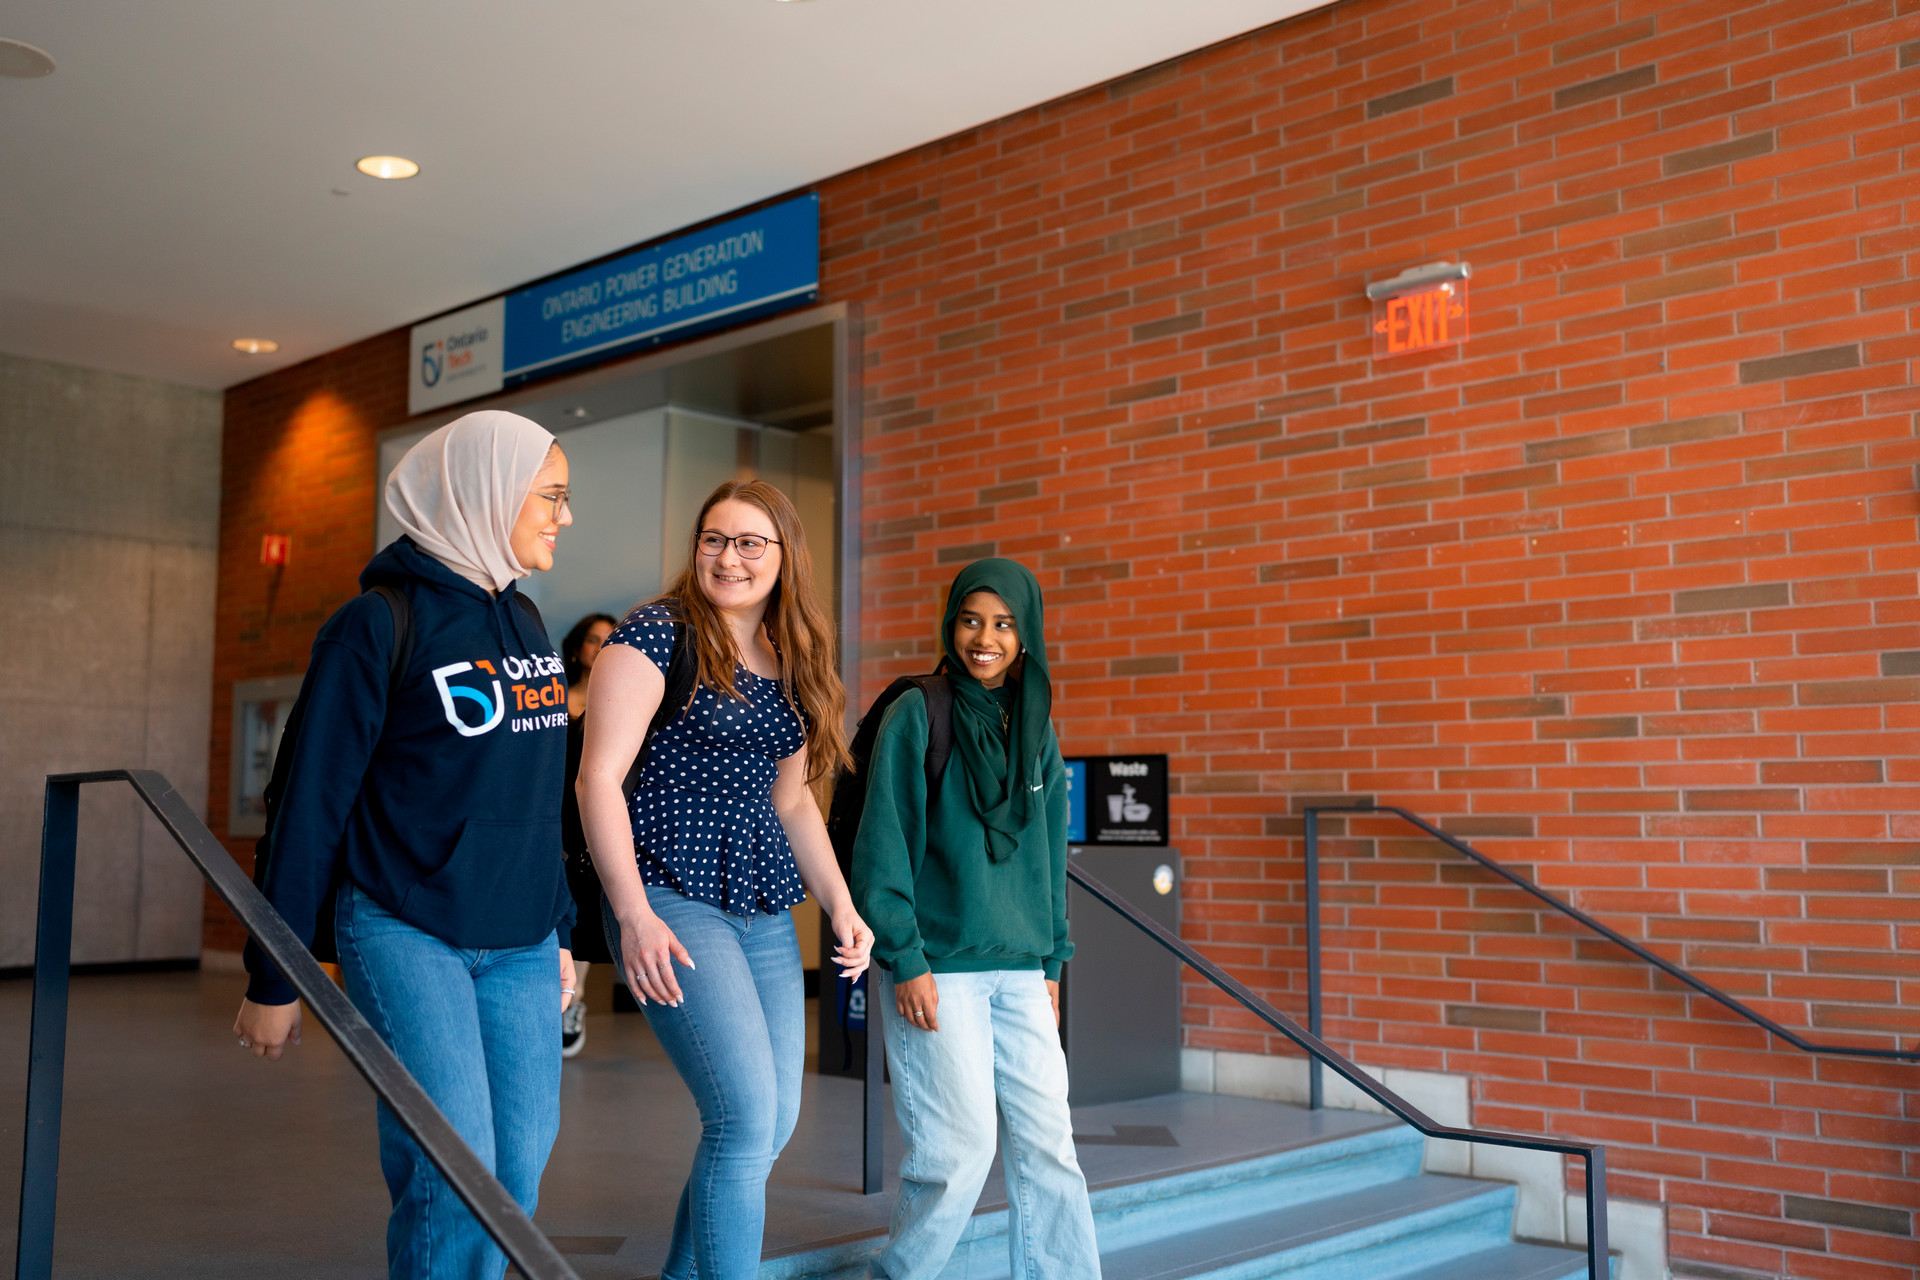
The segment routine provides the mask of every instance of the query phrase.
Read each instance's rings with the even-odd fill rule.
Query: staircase
[[[1585,1254],[1573,1248],[1515,1242],[1510,1235],[1517,1190],[1510,1184],[1422,1173],[1423,1138],[1412,1129],[1380,1117],[1331,1134],[1305,1131],[1266,1154],[1102,1184],[1096,1168],[1088,1168],[1104,1280],[1259,1280],[1585,1280]],[[761,1280],[854,1280],[867,1276],[867,1259],[885,1238],[868,1236],[766,1260]],[[997,1280],[1008,1275],[1007,1210],[1001,1206],[976,1213],[943,1277],[947,1280]]]

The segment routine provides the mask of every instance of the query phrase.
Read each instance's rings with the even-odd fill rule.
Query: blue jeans
[[[872,1261],[872,1275],[890,1280],[932,1280],[945,1268],[975,1208],[1000,1138],[1004,1157],[1009,1214],[1010,1275],[1016,1280],[1099,1280],[1100,1264],[1088,1194],[1073,1143],[1066,1065],[1042,970],[936,973],[938,1031],[913,1028],[896,1014],[892,976],[881,971],[876,995],[893,1083],[895,1108],[906,1142],[889,1243]]]
[[[751,1280],[759,1274],[765,1214],[765,1185],[774,1161],[792,1134],[798,1117],[805,1052],[804,999],[801,959],[791,916],[785,911],[741,917],[659,886],[647,887],[648,902],[694,959],[697,969],[675,968],[683,999],[678,1008],[649,1002],[643,1007],[650,1026],[694,1097],[702,1119],[702,1137],[678,1205],[663,1280]],[[617,974],[626,982],[618,924],[604,899],[603,918]]]
[[[559,1041],[560,1000],[557,940],[552,935],[534,946],[486,950],[458,949],[400,919],[349,882],[337,897],[336,938],[346,988],[353,1002],[476,1154],[530,1216],[535,1208],[540,1179],[558,1132],[561,1065]],[[395,1280],[486,1280],[504,1275],[506,1257],[382,1101],[377,1110],[381,1164],[393,1203],[387,1234],[389,1276]]]

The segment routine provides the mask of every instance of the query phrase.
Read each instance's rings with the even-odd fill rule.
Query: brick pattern
[[[1068,751],[1165,750],[1175,760],[1175,831],[1188,860],[1186,935],[1287,1009],[1303,1010],[1300,808],[1314,798],[1375,798],[1416,809],[1795,1027],[1864,1043],[1914,1042],[1920,919],[1920,565],[1916,419],[1920,11],[1916,3],[1352,0],[822,183],[825,297],[858,303],[865,326],[864,692],[930,663],[940,590],[960,562],[997,552],[1034,565],[1048,591],[1061,731]],[[1472,1074],[1480,1122],[1607,1140],[1617,1192],[1665,1202],[1679,1271],[1886,1280],[1915,1273],[1916,1072],[1782,1049],[1389,822],[1330,822],[1325,853],[1329,1032],[1364,1061]],[[404,419],[404,330],[230,391],[215,724],[223,739],[228,682],[298,667],[315,623],[350,593],[370,539],[374,431]],[[1465,348],[1374,362],[1363,284],[1454,254],[1474,264],[1472,338]],[[1203,988],[1188,989],[1189,1042],[1234,1050],[1286,1051]],[[294,561],[276,590],[254,561],[265,531],[295,533]],[[224,812],[225,742],[215,740],[213,812]]]
[[[1867,1044],[1914,1043],[1920,935],[1920,565],[1915,488],[1920,241],[1914,3],[1537,4],[1355,0],[824,183],[828,297],[860,300],[867,329],[865,691],[930,661],[936,589],[962,560],[998,552],[1035,565],[1049,593],[1062,733],[1069,751],[1166,750],[1175,760],[1177,837],[1188,858],[1186,935],[1286,1007],[1304,1008],[1299,808],[1311,798],[1376,798],[1423,812],[1794,1027]],[[1386,820],[1333,823],[1326,853],[1329,1031],[1365,1061],[1473,1074],[1482,1123],[1609,1141],[1615,1191],[1668,1204],[1677,1265],[1866,1279],[1911,1274],[1920,1177],[1912,1099],[1920,1069],[1811,1058],[1781,1047]],[[1472,262],[1472,339],[1464,350],[1373,361],[1363,284],[1454,254]],[[1284,1052],[1249,1019],[1197,986],[1187,993],[1191,1044]]]
[[[228,835],[232,699],[233,682],[302,672],[317,628],[332,612],[358,592],[358,575],[372,551],[379,433],[406,420],[407,331],[376,337],[230,389],[225,396],[219,558],[208,823],[244,867],[251,868],[254,838]],[[247,935],[211,890],[207,891],[203,945],[238,951]],[[292,535],[290,562],[279,571],[259,565],[261,536],[271,533]]]

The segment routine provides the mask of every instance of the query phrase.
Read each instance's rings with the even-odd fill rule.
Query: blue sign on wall
[[[506,297],[503,373],[506,385],[793,306],[817,298],[819,267],[818,196],[810,194],[519,291]]]
[[[1087,763],[1084,759],[1065,760],[1068,803],[1068,823],[1067,840],[1069,844],[1083,843],[1086,839],[1088,786],[1087,781]]]

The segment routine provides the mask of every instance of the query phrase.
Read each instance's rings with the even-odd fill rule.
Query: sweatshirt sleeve
[[[924,698],[916,688],[903,693],[886,712],[870,758],[862,816],[852,855],[853,891],[856,908],[874,932],[873,956],[901,982],[929,972],[915,910],[915,876],[925,853],[927,800],[925,776],[928,724]]]
[[[1053,904],[1053,946],[1049,955],[1043,958],[1043,972],[1048,981],[1059,981],[1062,967],[1075,951],[1068,930],[1066,869],[1067,857],[1068,801],[1064,764],[1056,739],[1049,733],[1045,771],[1046,781],[1045,799]]]
[[[383,599],[367,594],[344,606],[322,630],[314,646],[301,694],[305,704],[284,793],[275,818],[263,893],[306,946],[312,946],[322,902],[334,886],[347,824],[384,726],[393,638],[391,611]],[[294,1002],[298,994],[252,938],[244,955],[251,978],[246,998],[259,1005],[282,1005]]]

